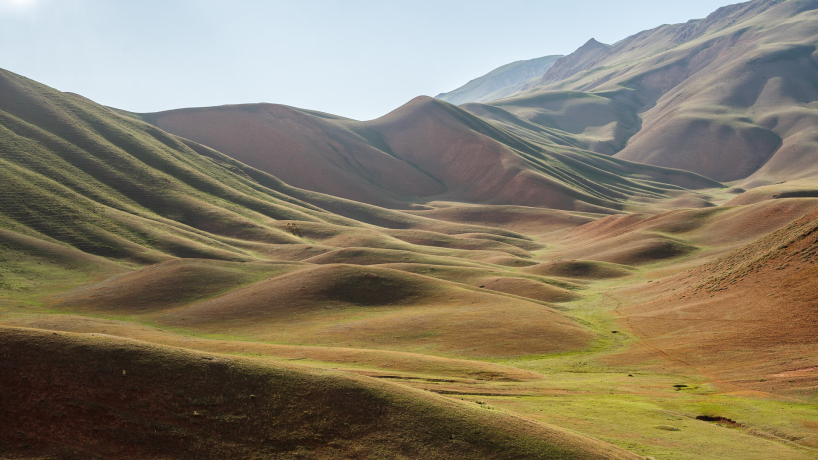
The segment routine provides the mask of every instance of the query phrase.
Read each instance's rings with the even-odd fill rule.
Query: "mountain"
[[[502,98],[519,91],[521,86],[532,80],[537,80],[557,62],[563,56],[553,55],[534,59],[517,61],[497,68],[482,76],[470,81],[466,84],[450,92],[438,94],[435,98],[457,105],[469,102],[483,102]]]
[[[592,38],[582,46],[568,56],[565,56],[556,61],[553,66],[546,71],[538,81],[537,86],[545,85],[557,81],[563,80],[573,75],[582,70],[594,67],[599,57],[605,53],[611,46],[599,42]]]
[[[523,120],[513,122],[518,134],[539,129],[558,129],[584,138],[583,147],[620,158],[660,166],[689,170],[720,181],[736,181],[740,187],[748,188],[817,176],[818,172],[818,135],[814,103],[818,100],[816,42],[818,38],[818,3],[814,0],[756,0],[721,8],[705,19],[643,31],[609,47],[592,41],[555,64],[536,86],[491,104]]]
[[[530,206],[603,212],[621,208],[624,199],[638,192],[658,196],[685,188],[715,187],[717,183],[695,174],[607,158],[570,146],[560,145],[545,135],[526,140],[463,109],[429,97],[419,97],[377,120],[362,122],[277,105],[263,104],[175,110],[137,116],[163,130],[215,149],[298,187],[385,207],[405,209],[431,202],[443,201]]]

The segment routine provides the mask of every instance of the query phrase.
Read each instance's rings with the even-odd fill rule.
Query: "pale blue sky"
[[[717,8],[734,2],[722,0],[661,1],[657,0],[539,0],[338,1],[184,0],[0,0],[0,66],[64,91],[76,92],[103,104],[139,112],[232,103],[271,102],[318,110],[359,119],[377,118],[420,94],[433,95],[448,91],[505,63],[552,54],[568,54],[592,37],[609,44],[645,29],[705,16]]]

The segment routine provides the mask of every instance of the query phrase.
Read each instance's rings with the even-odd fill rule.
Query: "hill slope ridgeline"
[[[717,187],[717,183],[695,174],[602,157],[573,146],[560,146],[546,136],[526,139],[455,106],[427,97],[418,97],[387,115],[372,121],[360,122],[278,105],[262,104],[176,110],[139,116],[144,120],[177,135],[211,147],[245,163],[274,175],[295,186],[381,206],[405,209],[417,204],[439,201],[519,205],[560,209],[605,212],[621,208],[623,200],[634,194],[661,196],[684,187],[692,188]]]

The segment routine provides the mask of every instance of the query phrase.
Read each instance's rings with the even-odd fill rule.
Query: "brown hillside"
[[[818,356],[814,353],[818,340],[818,316],[815,308],[818,298],[815,281],[818,274],[818,212],[813,211],[789,225],[697,269],[623,291],[622,295],[630,304],[619,309],[635,333],[655,347],[678,359],[725,379],[737,381],[745,388],[788,393],[814,387],[818,379]]]
[[[634,193],[641,192],[658,195],[679,187],[710,187],[719,185],[700,176],[681,171],[668,171],[661,168],[650,169],[627,162],[601,162],[587,152],[574,152],[569,156],[517,137],[468,112],[429,97],[418,97],[383,117],[367,122],[359,122],[292,108],[267,104],[177,110],[138,116],[165,130],[227,154],[240,161],[274,175],[295,186],[357,201],[393,208],[408,208],[411,204],[444,201],[527,206],[602,212],[621,207],[621,200]]]
[[[54,296],[51,301],[55,307],[68,309],[111,312],[144,313],[166,309],[213,296],[251,282],[261,276],[298,268],[298,265],[285,265],[261,263],[248,264],[190,259],[175,259],[121,275],[109,278],[99,283],[88,285]]]
[[[188,109],[165,112],[150,116],[149,121],[166,131],[211,147],[255,168],[268,172],[297,187],[329,194],[335,196],[390,207],[404,207],[398,200],[443,193],[445,188],[428,175],[384,151],[370,145],[367,140],[339,125],[335,119],[272,103],[243,106],[225,106],[206,109]]]
[[[405,459],[422,458],[459,459],[479,458],[526,459],[631,459],[640,458],[605,443],[540,424],[451,402],[441,397],[361,377],[199,353],[115,338],[12,328],[0,329],[0,396],[3,425],[0,435],[4,458],[114,458],[127,459],[148,458],[224,458]]]

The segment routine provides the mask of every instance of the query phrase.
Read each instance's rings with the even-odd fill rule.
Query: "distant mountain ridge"
[[[483,102],[496,108],[467,105],[463,107],[492,120],[524,137],[532,137],[542,130],[559,130],[584,148],[628,160],[692,171],[722,182],[736,181],[743,189],[818,176],[818,52],[818,0],[755,0],[720,8],[705,18],[646,30],[609,46],[592,40],[554,64],[538,82],[525,84],[518,92],[503,99]]]
[[[546,72],[538,82],[538,86],[565,79],[586,68],[591,64],[596,62],[598,58],[611,48],[611,45],[601,43],[592,38],[581,47],[569,55],[561,58]]]
[[[551,55],[534,59],[517,61],[500,67],[483,76],[479,77],[452,91],[434,96],[438,99],[457,105],[469,102],[483,102],[503,98],[521,90],[523,85],[531,81],[536,81],[562,57],[561,55]]]

